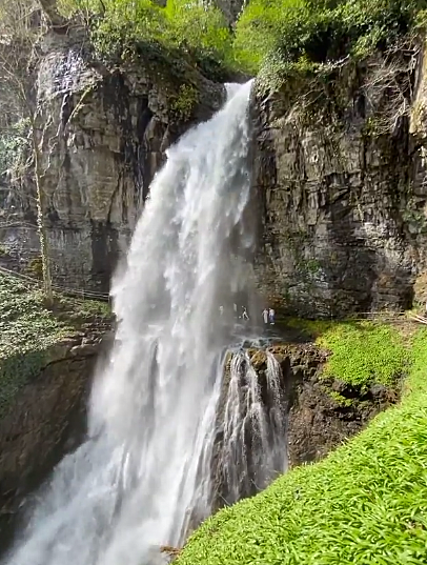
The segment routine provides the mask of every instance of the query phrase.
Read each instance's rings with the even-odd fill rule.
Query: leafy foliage
[[[101,2],[94,0],[61,0],[62,11],[68,15],[75,13],[85,14],[86,18],[90,18],[93,24],[95,44],[101,54],[125,54],[127,46],[139,41],[151,41],[160,44],[168,49],[179,49],[201,63],[211,60],[224,64],[230,62],[232,43],[232,35],[224,16],[220,10],[212,3],[203,3],[196,0],[168,0],[165,8],[150,0],[137,0],[133,2],[126,0],[105,0]]]
[[[67,15],[78,13],[92,23],[95,43],[101,54],[126,54],[126,46],[139,41],[158,43],[167,49],[178,49],[187,55],[207,73],[216,66],[230,70],[257,74],[261,69],[263,81],[271,85],[276,78],[278,84],[293,70],[302,73],[312,72],[325,64],[342,60],[348,57],[355,59],[367,57],[374,49],[386,50],[400,38],[411,32],[426,19],[427,0],[252,0],[246,4],[234,29],[230,28],[224,16],[214,3],[195,0],[168,0],[165,8],[150,0],[61,0],[62,9]]]
[[[184,120],[188,119],[191,115],[191,113],[198,101],[198,92],[195,87],[190,85],[182,84],[179,89],[177,98],[171,102],[171,109],[176,115],[177,119]]]
[[[427,330],[423,328],[413,337],[410,352],[411,370],[403,403],[377,416],[365,431],[337,450],[322,462],[298,468],[281,477],[262,493],[219,512],[200,527],[193,535],[176,561],[176,565],[209,565],[261,563],[265,565],[340,565],[354,563],[375,563],[379,565],[414,564],[423,562],[427,540],[427,470],[425,464],[427,456],[427,383],[426,378],[427,356]]]
[[[284,73],[297,64],[303,69],[342,59],[347,56],[354,58],[364,58],[375,49],[385,50],[399,38],[409,33],[417,25],[419,12],[427,6],[426,0],[326,0],[318,2],[311,0],[252,0],[245,9],[236,27],[236,57],[241,64],[253,72],[259,70],[261,62],[265,61],[277,71],[281,68]]]
[[[45,308],[43,295],[39,289],[34,289],[26,283],[0,274],[0,415],[20,388],[39,373],[45,362],[47,350],[63,338],[79,329],[81,324],[96,317],[102,319],[108,318],[109,313],[106,305],[91,301],[83,302],[60,296],[56,296],[55,312]]]

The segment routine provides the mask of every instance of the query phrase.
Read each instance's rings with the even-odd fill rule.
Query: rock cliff
[[[24,517],[24,510],[31,505],[31,493],[38,488],[62,457],[76,448],[82,440],[86,432],[86,405],[93,373],[99,355],[106,346],[101,344],[101,329],[96,324],[83,335],[78,333],[70,336],[50,349],[46,365],[32,381],[25,385],[0,421],[0,555],[4,552],[12,541],[17,523]],[[109,334],[105,334],[104,339],[109,340]]]
[[[257,418],[264,409],[266,417],[279,409],[283,412],[282,428],[277,430],[278,436],[283,438],[286,454],[280,449],[276,470],[282,467],[283,459],[286,459],[288,468],[320,460],[338,446],[363,429],[369,421],[381,411],[396,403],[399,398],[399,385],[384,386],[379,384],[373,384],[368,387],[352,386],[333,376],[327,376],[323,369],[331,353],[320,347],[305,333],[287,328],[288,341],[275,340],[264,348],[252,347],[245,349],[248,363],[255,372],[260,405],[256,410]],[[225,372],[218,408],[216,427],[216,437],[211,461],[212,477],[212,504],[214,511],[225,505],[230,505],[243,498],[252,496],[264,488],[263,480],[270,484],[274,476],[262,476],[262,469],[271,454],[265,448],[259,460],[256,455],[262,444],[256,418],[252,420],[245,410],[250,411],[249,395],[252,377],[242,372],[239,387],[243,400],[239,410],[235,412],[229,410],[230,386],[230,364],[234,354],[230,354],[225,366]],[[231,425],[227,420],[227,410],[235,417],[241,418],[243,450],[240,454],[235,444],[237,433],[230,445],[225,445],[226,429]],[[268,355],[273,355],[280,367],[279,379],[273,397],[268,389]],[[269,420],[268,435],[275,433]],[[194,516],[194,523],[201,522]],[[235,481],[232,485],[229,478]]]
[[[50,253],[54,280],[67,286],[106,292],[120,253],[126,248],[148,190],[149,183],[165,158],[165,150],[192,124],[208,118],[221,104],[224,92],[222,84],[211,82],[181,57],[171,52],[166,53],[152,44],[137,44],[131,53],[104,64],[94,54],[93,49],[84,32],[70,28],[64,35],[50,31],[45,37],[40,47],[37,98],[38,111],[37,118],[38,134],[42,150],[43,187],[46,197],[46,212]],[[2,236],[11,253],[31,256],[39,253],[36,229],[21,224],[8,229]],[[34,204],[28,194],[23,197],[24,217],[35,225]]]
[[[378,55],[360,65],[345,61],[316,75],[309,72],[291,74],[279,91],[269,95],[257,94],[254,109],[257,126],[255,184],[263,199],[264,234],[258,264],[259,285],[269,300],[290,313],[314,317],[340,316],[356,311],[410,308],[414,298],[426,300],[424,274],[426,269],[427,195],[425,154],[426,148],[426,83],[423,48],[412,47],[385,57]]]
[[[360,64],[347,60],[316,72],[291,72],[279,90],[266,93],[257,87],[252,110],[256,128],[254,188],[261,200],[262,243],[256,264],[260,290],[270,303],[290,314],[312,317],[340,317],[356,312],[411,308],[415,300],[427,300],[427,193],[425,156],[427,140],[425,56],[423,46],[409,46],[385,57],[378,54]],[[51,31],[43,40],[38,81],[39,134],[43,149],[44,184],[47,196],[48,233],[54,280],[66,286],[106,293],[111,275],[128,242],[152,179],[165,157],[166,148],[193,123],[208,118],[223,100],[223,86],[209,80],[186,61],[149,45],[138,45],[126,59],[106,64],[97,59],[85,35],[75,30],[62,35]],[[10,255],[28,259],[39,254],[33,201],[27,196],[23,198],[24,219],[34,225],[9,222],[0,235]]]

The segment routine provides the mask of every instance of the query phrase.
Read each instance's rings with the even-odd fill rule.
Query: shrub
[[[319,64],[340,59],[344,57],[363,58],[370,54],[373,49],[386,49],[411,31],[419,20],[419,11],[427,6],[427,0],[326,0],[318,2],[313,0],[291,0],[285,3],[278,0],[252,0],[244,11],[236,27],[235,51],[239,62],[254,72],[258,70],[261,62],[267,60],[277,65],[277,59],[283,63],[296,64],[301,62]]]
[[[136,0],[132,2],[125,0],[105,0],[101,3],[97,0],[62,0],[62,11],[68,15],[76,13],[93,22],[93,35],[96,46],[101,55],[124,54],[127,47],[140,41],[159,43],[167,49],[180,49],[202,63],[206,59],[212,59],[223,64],[232,64],[232,36],[224,15],[214,4],[203,3],[196,0],[168,0],[165,8],[150,0]]]

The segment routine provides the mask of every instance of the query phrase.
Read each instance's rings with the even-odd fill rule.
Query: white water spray
[[[287,456],[285,425],[286,402],[282,371],[279,363],[271,352],[255,349],[255,357],[252,361],[250,354],[251,349],[233,351],[225,368],[225,375],[217,418],[217,428],[221,432],[215,443],[213,456],[214,466],[214,504],[222,502],[228,505],[258,492],[266,487],[279,473],[284,471],[287,465]]]
[[[211,119],[189,132],[168,153],[168,162],[152,183],[149,198],[135,232],[128,256],[126,272],[115,284],[112,292],[119,324],[109,366],[96,378],[91,397],[88,441],[58,465],[48,488],[44,490],[22,539],[7,560],[8,565],[148,565],[160,559],[159,546],[180,544],[192,513],[201,518],[209,513],[210,464],[217,404],[222,380],[221,358],[233,327],[233,304],[244,296],[250,314],[250,267],[244,258],[254,242],[254,230],[245,219],[250,198],[248,155],[249,139],[247,109],[251,84],[229,88],[227,105]]]

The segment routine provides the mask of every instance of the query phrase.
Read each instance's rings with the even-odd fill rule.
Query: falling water
[[[108,366],[96,377],[91,396],[88,440],[58,465],[48,486],[42,491],[22,538],[6,561],[10,565],[144,565],[161,562],[160,545],[180,545],[191,520],[200,520],[210,513],[211,464],[225,351],[236,331],[233,304],[246,304],[250,317],[252,301],[250,253],[254,245],[254,227],[250,214],[251,203],[248,155],[249,139],[247,109],[251,84],[229,86],[227,104],[211,120],[193,129],[169,150],[167,163],[154,180],[128,254],[126,270],[114,283],[112,292],[118,327]],[[235,446],[248,423],[259,427],[253,439],[268,438],[265,427],[284,424],[261,410],[256,374],[248,364],[245,375],[247,411],[241,424],[237,423],[241,407],[237,380],[245,360],[237,354],[232,363],[226,434]],[[268,439],[256,449],[252,465],[263,464],[260,451],[265,448],[276,458],[275,448]],[[275,377],[269,376],[268,394],[278,394]],[[274,373],[271,359],[266,373]]]
[[[255,357],[251,360],[251,349],[233,351],[224,370],[225,377],[217,417],[217,439],[215,443],[213,457],[213,472],[214,506],[228,505],[258,492],[267,486],[279,472],[283,472],[287,466],[285,424],[286,402],[283,378],[279,362],[269,351],[255,350]]]

